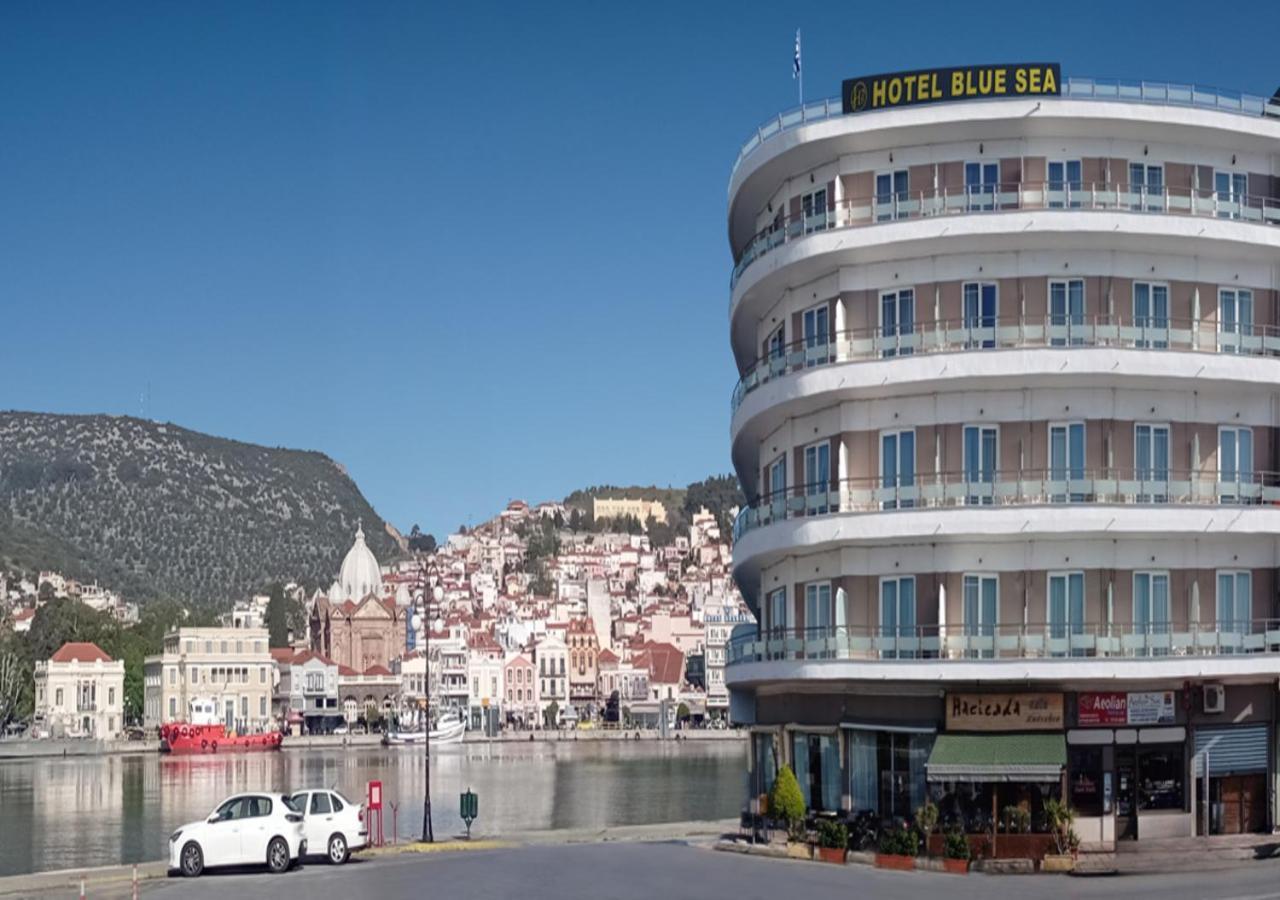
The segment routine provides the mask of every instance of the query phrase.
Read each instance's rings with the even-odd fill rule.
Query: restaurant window
[[[934,741],[934,734],[916,734],[896,732],[876,732],[876,750],[879,779],[879,812],[882,819],[910,817],[917,807],[923,804],[927,790],[925,766]]]
[[[754,733],[752,739],[754,752],[753,785],[753,791],[757,796],[768,794],[772,789],[777,774],[777,763],[774,738],[771,733]]]
[[[1070,804],[1080,816],[1099,816],[1110,811],[1104,808],[1102,753],[1102,747],[1075,747],[1070,749],[1068,758],[1069,776]]]
[[[1138,806],[1140,811],[1153,810],[1184,810],[1183,794],[1185,775],[1184,748],[1177,744],[1140,748],[1138,766]]]
[[[834,811],[840,809],[840,762],[837,736],[833,734],[820,734],[797,732],[793,734],[793,768],[808,808],[814,810]]]

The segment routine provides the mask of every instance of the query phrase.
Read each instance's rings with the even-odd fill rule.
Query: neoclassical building
[[[732,717],[753,729],[751,806],[759,810],[780,765],[793,767],[811,809],[901,819],[931,796],[951,820],[981,832],[997,808],[1022,804],[1036,817],[1050,796],[1069,800],[1086,846],[1111,848],[1118,841],[1277,827],[1280,494],[1280,106],[1263,98],[1168,84],[1054,78],[1051,96],[992,98],[988,73],[968,99],[895,106],[907,85],[933,99],[951,74],[854,79],[847,97],[772,118],[741,149],[729,183],[730,339],[739,377],[731,401],[731,455],[748,502],[735,523],[734,576],[761,625],[735,628],[725,671]],[[1046,73],[1011,72],[1007,84],[1045,83]]]
[[[376,558],[365,542],[363,529],[358,527],[353,545],[344,559],[340,572],[327,597],[316,597],[311,610],[310,629],[312,649],[339,665],[362,673],[375,666],[387,667],[404,652],[409,608],[396,605],[394,597],[383,596],[381,571]]]

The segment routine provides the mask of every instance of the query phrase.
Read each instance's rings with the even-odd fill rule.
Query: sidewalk
[[[439,840],[432,844],[410,842],[358,851],[359,855],[376,859],[381,856],[416,853],[437,854],[475,852],[508,848],[525,845],[536,846],[610,842],[662,842],[685,841],[693,843],[710,842],[737,828],[737,820],[720,820],[605,827],[597,829],[572,829],[531,832],[508,836],[489,836],[476,834],[471,841],[456,836]],[[70,869],[12,876],[0,878],[0,898],[23,897],[54,890],[77,890],[83,878],[86,888],[124,887],[130,884],[133,874],[132,864],[106,867]],[[137,864],[139,882],[164,878],[168,875],[166,860]]]

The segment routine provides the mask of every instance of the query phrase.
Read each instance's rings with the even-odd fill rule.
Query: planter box
[[[1075,857],[1069,854],[1047,854],[1042,858],[1041,871],[1043,872],[1066,873],[1074,871],[1076,861]]]
[[[915,869],[915,858],[910,856],[877,853],[875,859],[876,867],[880,868],[897,870],[910,871]]]
[[[812,846],[806,843],[788,842],[786,846],[787,856],[790,858],[807,860],[812,858]]]
[[[969,870],[969,860],[946,858],[943,861],[945,871],[949,873],[967,875]]]
[[[832,848],[819,846],[816,849],[818,859],[824,862],[842,865],[845,863],[845,849],[841,848]]]
[[[1041,833],[997,833],[995,841],[995,853],[992,852],[992,837],[989,832],[966,835],[972,859],[990,858],[1007,859],[1030,859],[1037,860],[1057,849],[1053,835]],[[931,855],[940,856],[945,853],[945,834],[934,833],[928,840],[928,850]]]

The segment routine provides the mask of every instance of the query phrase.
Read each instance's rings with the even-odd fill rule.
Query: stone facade
[[[317,599],[312,610],[310,631],[313,650],[339,665],[360,672],[379,666],[389,669],[393,661],[403,655],[406,644],[406,621],[410,610],[397,606],[392,598],[378,598],[370,594],[357,603],[349,600],[341,603],[332,603],[324,598]]]

